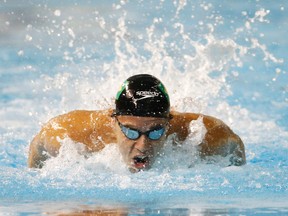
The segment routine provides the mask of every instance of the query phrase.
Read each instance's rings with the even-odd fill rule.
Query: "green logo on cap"
[[[118,100],[120,96],[128,84],[130,82],[126,80],[121,86],[119,91],[117,92],[116,96],[116,100]]]
[[[160,82],[158,85],[158,87],[165,96],[169,102],[169,96],[167,91],[163,84]]]

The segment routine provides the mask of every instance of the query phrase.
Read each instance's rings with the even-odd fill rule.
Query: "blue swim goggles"
[[[145,132],[142,132],[136,129],[130,128],[121,124],[118,120],[117,117],[116,119],[121,130],[126,137],[131,140],[137,140],[140,136],[144,134],[145,135],[151,140],[159,140],[163,135],[165,131],[165,128],[162,126],[158,126],[152,129]]]

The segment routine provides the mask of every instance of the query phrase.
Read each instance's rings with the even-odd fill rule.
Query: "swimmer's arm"
[[[206,134],[201,144],[199,145],[200,155],[203,158],[207,158],[205,157],[219,155],[225,157],[229,156],[231,158],[229,158],[231,165],[233,165],[240,166],[246,164],[245,148],[243,143],[239,136],[234,133],[229,127],[222,122],[221,124],[214,127],[208,129]]]
[[[68,138],[75,142],[84,144],[87,152],[96,152],[104,148],[107,143],[116,143],[116,138],[113,132],[113,128],[111,122],[111,111],[100,111],[96,112],[88,111],[80,111],[73,111],[69,113],[55,117],[45,124],[40,132],[31,142],[30,147],[28,162],[28,167],[34,167],[41,168],[43,165],[45,160],[52,156],[57,156],[58,153],[63,139]]]
[[[181,143],[188,137],[189,133],[189,128],[191,121],[196,120],[201,116],[203,117],[203,122],[207,131],[202,142],[199,146],[199,151],[201,158],[206,158],[210,156],[215,156],[217,155],[225,157],[231,155],[230,162],[231,160],[231,165],[242,165],[246,163],[245,150],[244,145],[242,141],[239,136],[234,133],[225,123],[220,120],[213,117],[200,114],[190,113],[181,113],[173,111],[171,113],[173,117],[170,121],[170,126],[169,130],[167,134],[176,134],[175,143]]]
[[[229,147],[230,145],[230,154],[232,155],[230,158],[231,165],[241,166],[242,165],[246,164],[246,160],[245,149],[244,143],[242,141],[239,136],[234,134],[234,135],[233,139],[232,136],[228,142]]]
[[[30,144],[29,150],[28,163],[28,167],[31,168],[42,168],[43,164],[43,163],[48,157],[49,156],[45,153],[47,152],[44,147],[43,143],[40,142],[39,134],[37,135],[36,135]]]
[[[56,156],[58,153],[61,146],[61,144],[58,138],[64,136],[64,134],[59,131],[48,130],[42,129],[39,134],[37,134],[31,142],[30,145],[29,150],[28,163],[28,167],[33,168],[42,168],[42,165],[43,167],[45,161],[52,156]],[[49,133],[54,133],[55,134],[51,134]]]

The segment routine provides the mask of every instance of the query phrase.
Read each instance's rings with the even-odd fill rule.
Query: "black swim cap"
[[[122,84],[121,88],[117,94],[115,102],[116,106],[114,113],[114,115],[127,115],[149,117],[169,117],[170,107],[170,102],[168,94],[163,84],[155,77],[151,75],[147,74],[139,74],[129,78]]]

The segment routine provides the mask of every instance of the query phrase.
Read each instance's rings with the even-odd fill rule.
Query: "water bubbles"
[[[75,35],[74,31],[70,28],[68,28],[68,34],[74,39],[75,39]]]
[[[54,15],[58,17],[61,16],[61,10],[58,9],[54,11]]]
[[[206,11],[207,11],[211,9],[213,7],[211,3],[207,3],[209,4],[200,4],[200,7],[204,8],[202,9]]]
[[[278,76],[280,75],[282,70],[280,68],[276,68],[275,70],[276,76],[272,78],[273,83],[274,82],[277,81]]]
[[[67,24],[67,20],[62,20],[62,25],[66,25]]]
[[[106,23],[104,18],[100,17],[101,18],[97,18],[99,24],[102,29],[106,29],[105,28]]]
[[[265,19],[265,15],[266,17],[270,12],[270,10],[266,10],[262,8],[263,9],[259,9],[261,10],[255,12],[255,16],[256,17],[252,18],[251,22],[255,22],[253,21],[257,19],[259,22],[264,22],[269,23],[269,20]]]
[[[155,18],[153,19],[153,23],[159,23],[163,22],[162,18],[160,16],[159,18]]]
[[[28,24],[26,27],[27,31],[31,31],[33,27],[31,24]]]
[[[24,51],[23,50],[19,50],[17,53],[18,56],[23,56],[24,55]]]
[[[242,11],[241,13],[243,16],[247,16],[248,15],[247,11]]]
[[[278,76],[281,72],[281,69],[280,68],[276,68],[275,71]]]
[[[31,8],[31,14],[26,14],[29,19],[21,20],[4,18],[2,25],[10,31],[4,32],[19,40],[6,52],[4,45],[2,57],[8,66],[2,67],[2,72],[9,71],[8,81],[13,78],[13,85],[2,82],[5,105],[0,114],[3,119],[1,131],[7,131],[7,139],[2,137],[3,150],[4,154],[11,152],[9,146],[19,146],[15,139],[15,132],[10,133],[3,125],[12,125],[16,132],[25,132],[25,140],[20,144],[26,148],[29,140],[47,119],[68,110],[81,108],[85,109],[112,108],[114,103],[114,96],[120,81],[135,73],[150,73],[160,78],[165,84],[171,94],[171,101],[176,110],[188,112],[199,112],[214,115],[226,121],[240,134],[247,146],[248,164],[242,168],[213,166],[194,163],[198,159],[193,150],[205,134],[200,121],[190,127],[194,136],[190,137],[185,148],[170,145],[156,163],[154,168],[144,173],[130,174],[119,158],[116,146],[109,146],[104,151],[84,157],[72,148],[67,140],[62,142],[67,145],[59,157],[50,159],[43,171],[23,171],[16,183],[14,174],[19,173],[19,169],[0,173],[8,180],[0,193],[9,192],[20,189],[14,185],[28,186],[20,195],[29,197],[37,191],[45,199],[62,199],[63,195],[69,198],[98,197],[109,196],[130,201],[141,196],[146,202],[151,197],[164,197],[168,194],[177,195],[182,202],[186,197],[198,195],[207,198],[213,193],[217,199],[223,194],[231,194],[241,199],[237,192],[241,191],[244,197],[253,196],[260,191],[269,192],[278,188],[280,196],[287,191],[287,171],[274,164],[280,161],[285,169],[285,165],[287,132],[279,129],[274,118],[279,118],[287,109],[287,83],[277,84],[288,75],[277,47],[271,47],[270,42],[276,41],[282,45],[274,22],[277,18],[274,7],[264,1],[255,3],[234,2],[231,7],[208,1],[197,2],[181,0],[171,2],[162,0],[160,6],[153,1],[140,1],[120,1],[113,6],[109,1],[89,2],[93,7],[79,4],[55,9],[49,3]],[[268,79],[270,85],[267,89],[274,85],[281,90],[283,101],[278,93],[270,93],[275,97],[279,97],[282,102],[271,104],[283,109],[270,119],[270,103],[266,103],[268,90],[260,89]],[[9,163],[4,161],[4,166],[25,166],[27,154],[22,152],[10,156]],[[275,6],[284,18],[285,5]],[[265,169],[269,174],[277,170],[274,177],[260,174]],[[267,107],[268,112],[261,114],[258,107]],[[8,13],[10,18],[17,15],[16,11]],[[16,116],[17,120],[9,120],[7,116]],[[16,46],[12,56],[8,52]],[[234,81],[236,87],[229,91]],[[62,193],[50,193],[54,190]],[[24,131],[23,126],[30,127]],[[264,188],[270,184],[269,190]]]
[[[235,77],[238,77],[239,76],[239,72],[237,71],[232,71],[232,75]]]
[[[174,4],[177,8],[176,12],[176,16],[178,16],[181,10],[185,9],[184,8],[187,4],[187,0],[179,0],[177,1],[172,2],[174,3]]]
[[[68,45],[71,49],[74,45],[74,41],[72,40],[70,40]]]
[[[27,34],[25,37],[25,41],[30,42],[31,42],[33,38],[32,37],[32,36]]]
[[[245,22],[245,26],[249,31],[251,29],[251,25],[249,21],[247,21]]]
[[[109,37],[108,34],[104,33],[106,34],[103,34],[103,38],[106,39],[110,38]]]

